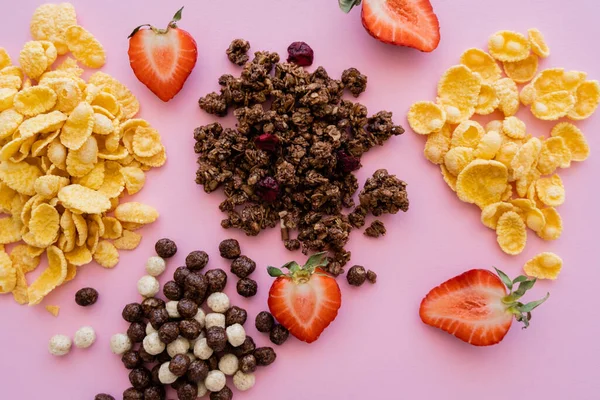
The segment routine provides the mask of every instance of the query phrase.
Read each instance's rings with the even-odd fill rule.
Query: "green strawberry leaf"
[[[277,277],[285,275],[283,271],[282,271],[278,268],[270,266],[268,267],[267,268],[268,274],[272,277]]]
[[[182,16],[182,12],[184,7],[181,7],[175,14],[173,17],[171,22],[177,22],[181,20]]]
[[[360,5],[361,1],[362,0],[338,0],[339,6],[342,11],[346,13],[349,13],[354,6],[356,6]]]
[[[518,310],[524,313],[529,313],[543,303],[548,299],[550,294],[548,292],[545,297],[539,300],[533,301],[520,306],[519,306]]]
[[[145,25],[141,25],[135,28],[132,32],[127,38],[129,39],[135,35],[142,27],[151,27],[151,25],[149,24],[143,24]]]
[[[328,262],[327,257],[327,252],[321,252],[311,255],[303,267],[303,269],[309,270],[311,272],[318,267],[323,267],[327,266]]]
[[[501,280],[508,289],[510,291],[512,291],[513,283],[509,277],[503,272],[495,267],[494,268],[496,271]]]
[[[296,262],[294,261],[290,261],[282,266],[281,268],[289,269],[288,270],[292,273],[300,269],[300,265]]]

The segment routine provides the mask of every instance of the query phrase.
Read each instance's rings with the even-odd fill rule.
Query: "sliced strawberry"
[[[431,290],[422,301],[419,312],[421,318],[424,323],[441,329],[472,345],[479,346],[485,346],[499,343],[511,328],[513,316],[527,327],[531,316],[530,312],[545,301],[549,295],[540,300],[525,304],[518,302],[519,298],[535,284],[536,280],[521,276],[512,281],[503,273],[497,269],[498,276],[487,270],[479,269],[472,269],[445,282]],[[512,287],[519,282],[518,288],[513,292]],[[507,288],[512,291],[507,293]]]
[[[425,52],[430,52],[437,48],[440,38],[439,21],[433,10],[429,0],[363,0],[362,11],[362,23],[366,30],[374,37],[383,42],[398,45],[412,47]]]
[[[180,20],[182,8],[176,14],[166,29],[158,29],[152,26],[145,25],[136,28],[130,36],[129,48],[128,53],[131,66],[137,78],[162,100],[166,102],[173,98],[181,89],[196,64],[197,56],[197,46],[195,40],[187,31],[177,28],[176,22]],[[150,29],[140,29],[146,26]]]
[[[296,262],[288,263],[284,267],[289,269],[289,274],[285,274],[277,268],[269,267],[269,274],[277,277],[269,292],[268,304],[270,311],[280,324],[289,330],[291,334],[300,340],[310,343],[318,339],[321,334],[337,316],[341,303],[341,291],[335,279],[323,271],[320,267],[326,265],[325,253],[318,253],[310,258],[305,266],[301,267]]]

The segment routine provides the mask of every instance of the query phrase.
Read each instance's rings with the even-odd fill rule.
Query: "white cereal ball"
[[[72,345],[71,340],[68,336],[60,334],[52,336],[49,342],[48,349],[51,354],[57,356],[62,356],[68,354],[70,350]]]
[[[74,343],[77,348],[87,348],[91,346],[95,342],[96,338],[96,334],[94,330],[91,326],[84,326],[77,330],[74,336]]]
[[[147,323],[145,331],[147,336],[153,333],[157,333],[158,331],[152,327],[151,323]]]
[[[145,297],[152,297],[159,292],[160,286],[158,281],[154,276],[146,275],[138,280],[137,287],[139,294]]]
[[[164,259],[160,257],[156,256],[152,256],[147,260],[146,265],[146,270],[149,275],[156,277],[160,275],[165,271],[166,267],[166,263]]]
[[[220,313],[210,313],[206,315],[205,320],[205,328],[207,329],[214,326],[218,326],[224,328],[225,328],[225,315]]]
[[[132,345],[131,341],[127,335],[122,333],[117,333],[112,336],[110,341],[110,345],[111,349],[114,354],[121,355],[127,351],[131,349]]]
[[[244,373],[241,371],[237,371],[233,377],[233,383],[236,388],[240,391],[245,391],[251,389],[255,384],[255,375],[252,373]]]
[[[218,364],[218,369],[226,375],[234,375],[238,371],[239,365],[239,359],[234,355],[229,353],[224,355],[220,358]]]
[[[192,362],[196,360],[197,358],[192,352],[188,352],[187,355],[190,360],[190,362]],[[190,348],[193,350],[193,347]]]
[[[226,328],[226,332],[227,338],[229,342],[233,347],[237,347],[243,344],[246,338],[245,330],[241,324],[237,323]]]
[[[211,370],[208,374],[204,382],[205,387],[208,391],[215,392],[222,390],[226,383],[226,377],[224,373],[219,370]]]
[[[210,309],[215,312],[220,313],[225,313],[230,307],[230,301],[228,297],[225,293],[219,292],[215,292],[210,295],[207,299],[207,304]]]
[[[159,381],[163,384],[170,384],[174,383],[177,379],[178,377],[171,372],[169,368],[169,362],[165,362],[160,366],[158,375]]]
[[[153,332],[145,337],[143,340],[143,347],[146,352],[151,355],[157,355],[161,353],[165,350],[166,344],[161,341],[157,332]]]
[[[202,330],[197,338],[193,339],[189,339],[190,344],[190,348],[193,349],[198,341],[201,339],[206,337],[204,331]]]
[[[206,360],[210,358],[213,354],[213,350],[208,346],[206,338],[202,338],[195,342],[193,351],[195,356],[202,360]]]
[[[180,302],[176,301],[168,301],[165,306],[166,309],[169,316],[169,317],[174,318],[179,318],[181,317],[177,309],[178,303]]]
[[[201,329],[204,328],[205,324],[205,318],[206,316],[204,312],[201,308],[198,308],[198,310],[194,318],[200,325]]]
[[[179,336],[177,339],[167,345],[167,352],[169,356],[173,357],[178,354],[185,354],[189,351],[190,347],[190,343],[186,338]]]
[[[206,395],[208,391],[204,383],[204,382],[201,381],[197,383],[198,393],[197,391],[197,396],[198,398],[202,397]]]

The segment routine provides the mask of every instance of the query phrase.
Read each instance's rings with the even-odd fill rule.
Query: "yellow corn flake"
[[[515,115],[519,108],[519,93],[516,84],[512,79],[508,78],[503,78],[494,82],[493,86],[499,99],[499,103],[498,108],[505,116],[510,116]]]
[[[545,224],[542,230],[537,233],[539,237],[545,240],[555,240],[559,238],[562,232],[563,227],[562,224],[562,220],[559,213],[552,207],[540,209],[544,215],[545,219]]]
[[[76,246],[82,246],[86,242],[88,235],[88,227],[87,222],[83,216],[79,214],[73,213],[72,216],[75,227],[76,233],[76,243],[75,241]]]
[[[448,69],[444,74],[438,84],[437,94],[438,92],[437,102],[446,113],[446,120],[450,123],[456,124],[467,120],[474,114],[475,108],[478,102],[478,98],[481,88],[481,78],[464,65],[457,65]]]
[[[12,61],[9,55],[5,49],[1,47],[0,48],[0,69],[2,69],[8,66],[12,65]]]
[[[58,239],[60,215],[58,213],[55,208],[47,204],[41,204],[32,210],[31,219],[29,223],[29,233],[33,235],[36,244],[39,244],[35,247],[46,247],[53,243]]]
[[[73,215],[70,210],[66,209],[63,213],[60,219],[60,225],[62,230],[62,234],[59,238],[59,247],[63,252],[67,253],[73,250],[75,246],[76,238],[76,234],[77,234],[75,225]]]
[[[0,294],[5,293],[9,293],[15,288],[17,281],[16,271],[8,254],[3,250],[5,249],[0,249]]]
[[[540,232],[544,227],[546,223],[544,215],[540,209],[534,206],[523,213],[524,222],[526,223],[526,226],[535,232]]]
[[[564,90],[550,93],[537,97],[533,104],[531,106],[531,111],[534,116],[542,120],[556,120],[567,115],[575,105],[575,98],[573,94],[567,91]]]
[[[509,203],[505,202],[497,202],[488,205],[482,209],[481,216],[481,222],[487,227],[495,230],[500,216],[509,211],[516,211],[515,206]]]
[[[488,44],[489,52],[493,58],[499,61],[506,62],[514,62],[522,60],[528,57],[531,48],[530,43],[526,37],[518,32],[510,31],[498,31],[489,38]]]
[[[541,279],[549,279],[554,280],[558,277],[563,265],[563,260],[556,254],[549,252],[544,252],[537,255],[525,263],[523,269],[526,275]]]
[[[478,122],[470,120],[466,120],[468,121],[461,122],[454,130],[452,134],[451,143],[451,147],[467,147],[475,149],[479,143],[485,132],[482,126]]]
[[[136,202],[127,202],[119,205],[115,210],[115,217],[122,222],[131,222],[139,224],[148,224],[154,222],[158,218],[159,214],[157,210],[150,206]]]
[[[564,203],[565,197],[565,190],[561,178],[557,174],[551,175],[553,176],[541,178],[536,181],[536,193],[541,202],[548,206],[555,207]]]
[[[65,58],[64,59],[61,64],[57,66],[55,70],[61,70],[68,71],[72,73],[77,76],[81,76],[83,74],[84,70],[78,65],[77,60],[69,56]]]
[[[48,145],[47,156],[52,163],[52,164],[61,169],[66,169],[67,150],[62,144],[59,140],[55,140]]]
[[[0,141],[12,135],[17,129],[25,117],[13,109],[8,109],[0,112]]]
[[[124,179],[126,189],[128,194],[132,195],[140,191],[143,187],[145,183],[145,173],[140,168],[136,167],[121,167],[120,171]]]
[[[482,137],[473,154],[475,158],[480,159],[484,159],[489,160],[494,159],[502,144],[502,137],[498,132],[494,131],[489,131]]]
[[[115,128],[112,122],[108,117],[104,115],[99,113],[94,113],[94,124],[92,132],[101,135],[107,135],[112,134]]]
[[[72,184],[61,189],[58,194],[58,197],[64,207],[76,213],[90,213],[94,214],[104,212],[110,208],[110,202],[106,195],[77,184]]]
[[[524,86],[519,94],[519,98],[522,104],[526,106],[530,105],[535,101],[536,95],[535,87],[531,83]]]
[[[9,187],[17,192],[25,195],[32,196],[35,194],[35,182],[39,177],[43,175],[42,171],[36,166],[21,162],[20,163],[16,163],[9,161],[0,162],[0,179]]]
[[[552,128],[551,133],[551,137],[562,137],[567,147],[570,151],[572,161],[583,161],[588,158],[590,151],[589,146],[582,132],[574,125],[567,122],[559,123]]]
[[[54,175],[46,175],[38,178],[35,182],[34,186],[36,193],[44,198],[48,198],[49,199],[55,197],[58,193],[60,189],[66,186],[70,183],[69,179],[62,177]]]
[[[117,100],[115,96],[107,92],[102,91],[98,87],[98,92],[94,98],[91,102],[92,105],[100,107],[105,110],[112,115],[116,117],[120,112],[120,105]]]
[[[536,182],[540,177],[541,174],[537,168],[531,168],[529,172],[524,176],[516,180],[516,184],[517,194],[521,197],[525,197],[530,186]]]
[[[65,33],[68,27],[77,23],[75,10],[72,4],[65,3],[59,4],[43,4],[36,9],[32,17],[30,24],[30,31],[33,38],[37,40],[46,40],[51,42],[55,45],[57,52],[61,55],[67,53],[68,49],[66,44]]]
[[[501,199],[503,202],[507,202],[508,201],[512,198],[513,194],[513,184],[509,183],[506,188],[506,189],[502,195]]]
[[[483,83],[479,95],[477,105],[475,109],[475,113],[481,115],[487,115],[493,112],[500,104],[500,100],[496,93],[495,87],[487,83]]]
[[[83,177],[92,171],[98,161],[98,146],[96,138],[91,135],[82,146],[77,151],[70,150],[68,153],[66,163],[67,171],[71,176],[78,177]]]
[[[138,127],[135,132],[132,144],[133,152],[136,156],[143,157],[152,157],[161,152],[163,148],[161,143],[161,139],[159,133],[155,129],[151,128]]]
[[[105,50],[97,39],[92,34],[82,27],[77,25],[71,25],[65,32],[65,37],[68,48],[75,58],[84,65],[90,68],[100,68],[105,64],[106,58]]]
[[[510,116],[505,118],[503,122],[502,131],[505,134],[509,137],[515,139],[523,139],[526,135],[526,126],[524,122],[518,118],[514,116]]]
[[[20,65],[25,75],[32,79],[36,80],[41,76],[51,63],[49,61],[41,41],[29,41],[24,46],[22,50],[20,51],[19,60]]]
[[[500,133],[502,132],[503,122],[502,120],[492,120],[486,124],[484,128],[486,132],[495,131]]]
[[[472,48],[465,51],[460,58],[460,63],[468,67],[470,70],[479,75],[483,82],[489,83],[499,79],[501,76],[501,71],[498,65],[492,56],[480,49],[476,48]]]
[[[56,102],[55,109],[65,113],[69,113],[73,111],[77,105],[81,103],[82,99],[82,92],[78,84],[74,80],[67,78],[55,78],[51,79],[48,79],[40,84],[51,88],[56,94]]]
[[[106,240],[103,240],[98,243],[97,248],[92,258],[100,265],[105,268],[113,268],[119,261],[119,254],[117,248],[110,242]]]
[[[550,54],[550,50],[542,34],[539,30],[535,28],[528,29],[528,38],[531,46],[531,50],[538,56],[542,58],[547,58]]]
[[[458,196],[462,201],[475,204],[482,208],[493,203],[500,202],[508,184],[508,172],[506,167],[500,162],[488,160],[474,160],[462,170],[458,176],[456,188]]]
[[[575,94],[576,100],[574,107],[569,112],[567,116],[571,119],[576,120],[582,120],[591,116],[597,108],[600,101],[600,85],[598,81],[594,80],[592,81],[586,81],[580,84],[577,89]]]
[[[30,285],[28,289],[29,305],[33,305],[37,304],[49,293],[64,282],[67,274],[67,262],[63,253],[57,246],[49,246],[46,251],[48,260],[48,266],[36,280]]]
[[[29,303],[28,292],[28,284],[25,277],[23,270],[19,266],[15,266],[13,262],[13,265],[15,270],[16,282],[15,286],[12,292],[14,298],[17,303],[22,305]]]
[[[450,148],[450,140],[453,128],[450,124],[445,124],[443,128],[438,132],[432,133],[428,135],[424,149],[424,155],[429,161],[435,164],[443,164],[445,155]],[[126,176],[126,183],[128,178]]]
[[[123,191],[125,187],[125,180],[121,172],[121,168],[120,164],[114,161],[106,161],[105,164],[104,182],[98,190],[99,192],[105,194],[109,199],[111,198],[118,197]]]
[[[18,242],[22,237],[21,233],[23,225],[18,218],[0,217],[0,244],[8,244]]]
[[[12,106],[6,104],[10,101],[6,99],[10,98],[10,93],[17,92],[22,86],[22,80],[19,76],[15,76],[11,74],[3,74],[7,68],[4,68],[0,73],[0,89],[3,89],[3,93],[5,93],[2,98],[6,98],[3,102],[3,107],[6,108]]]
[[[105,228],[104,233],[100,235],[102,239],[117,239],[121,237],[123,232],[123,229],[120,221],[113,217],[105,217],[101,219]]]
[[[61,131],[60,138],[62,144],[71,150],[78,150],[88,139],[91,135],[94,124],[94,112],[91,106],[85,102],[81,102],[69,115]]]
[[[132,250],[138,247],[141,241],[142,237],[141,235],[135,232],[127,230],[123,230],[121,237],[113,241],[113,245],[120,250]]]
[[[28,138],[38,133],[47,133],[56,131],[63,126],[63,124],[67,119],[66,115],[59,111],[53,111],[48,113],[35,116],[35,117],[25,120],[18,128],[22,138]]]
[[[126,86],[108,74],[99,71],[90,76],[88,82],[97,86],[116,97],[121,106],[125,118],[130,119],[139,111],[139,103],[137,99]]]
[[[70,281],[74,279],[77,273],[77,266],[74,265],[68,262],[67,263],[67,273],[65,279],[63,283],[69,282]]]
[[[456,185],[457,177],[451,174],[448,170],[444,164],[440,164],[440,168],[442,176],[447,185],[449,186],[452,191],[456,192]]]
[[[513,171],[513,178],[518,179],[525,177],[531,169],[535,167],[542,147],[541,141],[537,138],[531,138],[522,146],[519,149],[511,162],[511,166]]]
[[[12,249],[10,256],[14,266],[22,270],[23,273],[27,273],[35,270],[39,266],[40,260],[40,254],[43,249],[34,247],[24,244],[19,244]]]
[[[44,113],[53,108],[56,103],[57,97],[53,90],[45,86],[34,86],[23,90],[16,94],[13,100],[13,104],[16,111],[25,116],[29,117]]]
[[[49,68],[56,60],[58,54],[56,49],[52,42],[46,41],[38,41],[41,43],[42,47],[44,50],[47,60],[47,68]]]
[[[539,156],[537,168],[543,176],[551,174],[559,167],[565,168],[570,166],[571,158],[571,153],[564,139],[559,136],[551,137],[542,142],[542,149]]]
[[[48,305],[44,307],[47,311],[55,317],[58,317],[60,309],[61,308],[57,305]]]
[[[3,111],[9,109],[13,106],[13,101],[15,94],[16,96],[17,91],[16,89],[8,88],[0,88],[0,111]]]
[[[18,138],[6,143],[0,150],[0,161],[6,161],[10,160],[14,162],[18,162],[18,160],[12,160],[13,157],[18,154],[22,144],[24,143],[24,139]]]
[[[496,230],[497,236],[497,241],[503,251],[507,254],[512,255],[516,255],[521,253],[525,247],[527,238],[526,226],[522,219],[516,211],[508,211],[500,216],[497,222]]]
[[[159,153],[151,157],[146,157],[134,156],[136,160],[143,164],[142,168],[144,171],[144,167],[160,167],[165,164],[167,158],[165,148],[161,143],[161,149]]]
[[[76,266],[82,266],[88,264],[92,261],[92,255],[89,249],[84,245],[75,247],[72,251],[65,253],[65,257],[69,264]]]
[[[532,53],[526,58],[522,60],[513,62],[504,62],[503,65],[506,75],[514,81],[518,83],[524,83],[529,81],[533,79],[537,73],[538,65],[538,56]]]
[[[0,180],[0,213],[4,213],[11,214],[12,212],[13,199],[17,196],[17,192],[12,189],[7,185]]]
[[[73,178],[72,181],[74,183],[79,184],[93,190],[97,190],[101,188],[103,183],[105,180],[105,165],[102,160],[94,165],[92,170],[87,174],[80,178]]]
[[[464,147],[454,147],[449,150],[446,154],[444,158],[444,164],[448,172],[454,176],[458,176],[463,169],[472,161],[474,160],[474,151],[472,148]]]
[[[434,132],[439,132],[445,124],[446,119],[446,115],[443,109],[435,103],[428,101],[421,101],[415,103],[410,107],[407,118],[410,126],[413,131],[418,134],[427,135]],[[135,153],[142,156],[151,156],[155,154],[147,154]],[[150,132],[154,130],[148,130],[145,132]],[[158,136],[158,140],[160,143],[160,136]],[[135,145],[135,137],[134,139],[134,147]],[[136,136],[138,135],[136,130]]]
[[[99,243],[99,231],[98,224],[93,221],[89,220],[91,221],[88,221],[88,233],[89,231],[87,242],[86,244],[93,256],[96,251]]]
[[[574,94],[579,85],[580,85],[585,81],[587,74],[580,71],[565,71],[564,68],[554,68],[543,70],[536,76],[532,82],[535,90],[536,96],[541,96],[560,91],[567,91]]]

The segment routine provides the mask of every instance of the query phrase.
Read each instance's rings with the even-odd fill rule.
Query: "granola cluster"
[[[297,64],[281,62],[278,53],[256,52],[252,61],[245,64],[240,76],[224,75],[219,78],[220,93],[211,93],[199,99],[199,108],[218,116],[225,116],[231,108],[237,121],[236,129],[225,128],[217,122],[196,128],[193,134],[196,140],[195,151],[198,155],[197,183],[208,193],[222,187],[226,196],[219,209],[228,215],[221,223],[224,228],[237,228],[252,236],[259,234],[263,229],[280,225],[285,247],[290,250],[301,248],[303,252],[331,250],[330,272],[337,275],[343,272],[343,267],[351,256],[344,248],[354,224],[344,209],[355,207],[353,196],[358,189],[358,182],[352,172],[360,168],[360,156],[376,145],[383,145],[391,136],[403,134],[404,129],[392,122],[392,113],[382,110],[369,118],[365,105],[341,99],[345,88],[355,96],[365,90],[367,78],[354,68],[344,71],[342,80],[330,78],[323,66],[310,73]],[[361,205],[357,208],[364,218],[368,211],[380,216],[383,212],[395,213],[408,208],[405,183],[386,172],[370,178],[361,196]],[[289,237],[292,230],[297,231],[297,239]]]

